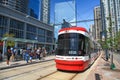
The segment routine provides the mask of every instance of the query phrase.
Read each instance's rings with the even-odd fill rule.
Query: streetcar
[[[58,33],[58,44],[55,56],[56,67],[58,70],[71,71],[84,71],[86,69],[97,59],[98,55],[98,50],[96,46],[97,44],[93,41],[95,40],[92,40],[87,30],[83,27],[82,27],[72,26],[74,27],[69,27],[60,29]]]

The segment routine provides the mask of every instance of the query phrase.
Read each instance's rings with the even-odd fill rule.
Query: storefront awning
[[[27,39],[17,38],[7,37],[2,38],[3,41],[12,41],[19,42],[23,42],[34,43],[38,43],[38,41],[36,40],[31,40]]]

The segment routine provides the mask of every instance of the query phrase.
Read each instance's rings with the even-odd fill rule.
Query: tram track
[[[41,77],[36,80],[40,80],[44,78],[53,74],[57,72],[58,71],[55,71],[51,73],[44,76],[39,76]]]
[[[33,61],[32,63],[24,64],[15,65],[13,64],[12,66],[4,67],[0,67],[0,70],[3,70],[13,68],[24,66],[30,65],[33,64],[41,63],[49,61],[53,61],[55,59],[50,59],[50,60],[38,61],[39,62]]]
[[[36,64],[31,64],[29,65],[16,67],[5,69],[0,70],[0,73],[2,73],[14,70],[18,70],[19,68],[19,70],[27,67],[30,68],[28,67],[36,66],[40,65],[44,63],[47,64],[47,63],[51,63],[53,60],[52,61],[48,61],[40,62]]]
[[[45,62],[43,65],[42,63],[36,64],[31,65],[18,68],[8,70],[8,72],[6,69],[4,73],[4,70],[0,71],[0,80],[8,79],[14,77],[21,75],[25,75],[30,73],[34,73],[38,71],[45,70],[47,68],[48,68],[52,67],[56,64],[54,63],[50,61],[49,62]],[[5,77],[5,75],[6,75],[6,76]]]
[[[92,72],[92,68],[93,69],[95,65],[97,65],[98,62],[101,57],[101,54],[91,67],[82,72],[70,72],[56,71],[54,72],[39,78],[36,80],[86,80],[86,79],[89,74],[91,70]]]
[[[37,71],[38,69],[42,69],[47,68],[52,66],[54,65],[50,65],[45,67],[35,69],[35,70],[28,71],[23,73],[17,74],[4,78],[4,79],[17,76],[23,74],[25,74]]]
[[[57,71],[55,71],[51,73],[37,79],[38,80],[73,80],[78,74],[79,73],[75,73],[71,72],[73,73],[69,72]]]

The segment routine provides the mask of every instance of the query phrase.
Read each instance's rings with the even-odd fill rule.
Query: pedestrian
[[[40,47],[38,48],[36,54],[37,52],[37,57],[40,61],[41,57],[40,55],[41,53],[41,48]]]
[[[11,61],[15,61],[15,57],[14,50],[11,46],[10,51],[11,49],[11,55],[10,59]]]
[[[10,48],[10,46],[8,46],[7,49],[7,62],[6,60],[7,64],[8,66],[9,64],[10,58],[12,54]]]
[[[30,59],[29,57],[31,64],[32,62],[33,55],[33,51],[32,49],[29,53]]]
[[[20,48],[20,58],[22,58],[23,50],[24,49]]]
[[[35,48],[34,51],[34,58],[37,59],[37,48]]]
[[[23,60],[25,60],[25,56],[26,50],[24,47],[23,50],[22,54]]]
[[[2,61],[2,50],[0,50],[0,61]]]
[[[45,48],[43,48],[42,51],[41,55],[40,55],[43,60],[44,60],[45,55],[46,57],[47,52]]]
[[[25,53],[25,59],[28,64],[29,58],[29,50],[27,49]]]

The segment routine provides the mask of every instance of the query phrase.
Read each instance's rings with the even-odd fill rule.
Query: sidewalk
[[[113,69],[110,69],[111,62],[110,61],[112,60],[108,59],[110,60],[108,61],[105,61],[104,57],[104,53],[102,50],[102,54],[98,59],[96,63],[95,61],[95,66],[93,66],[93,68],[90,72],[90,74],[89,74],[87,79],[85,80],[120,80],[120,65],[113,57],[113,61],[115,65],[115,69],[111,70]]]
[[[19,61],[17,61],[11,62],[10,60],[10,65],[9,67],[6,63],[6,61],[0,62],[0,70],[11,68],[21,66],[33,64],[46,61],[51,60],[55,58],[55,55],[49,55],[51,56],[47,56],[43,59],[46,59],[44,60],[33,59],[32,62],[31,64],[29,60],[29,63],[25,63],[27,62],[23,60]]]

